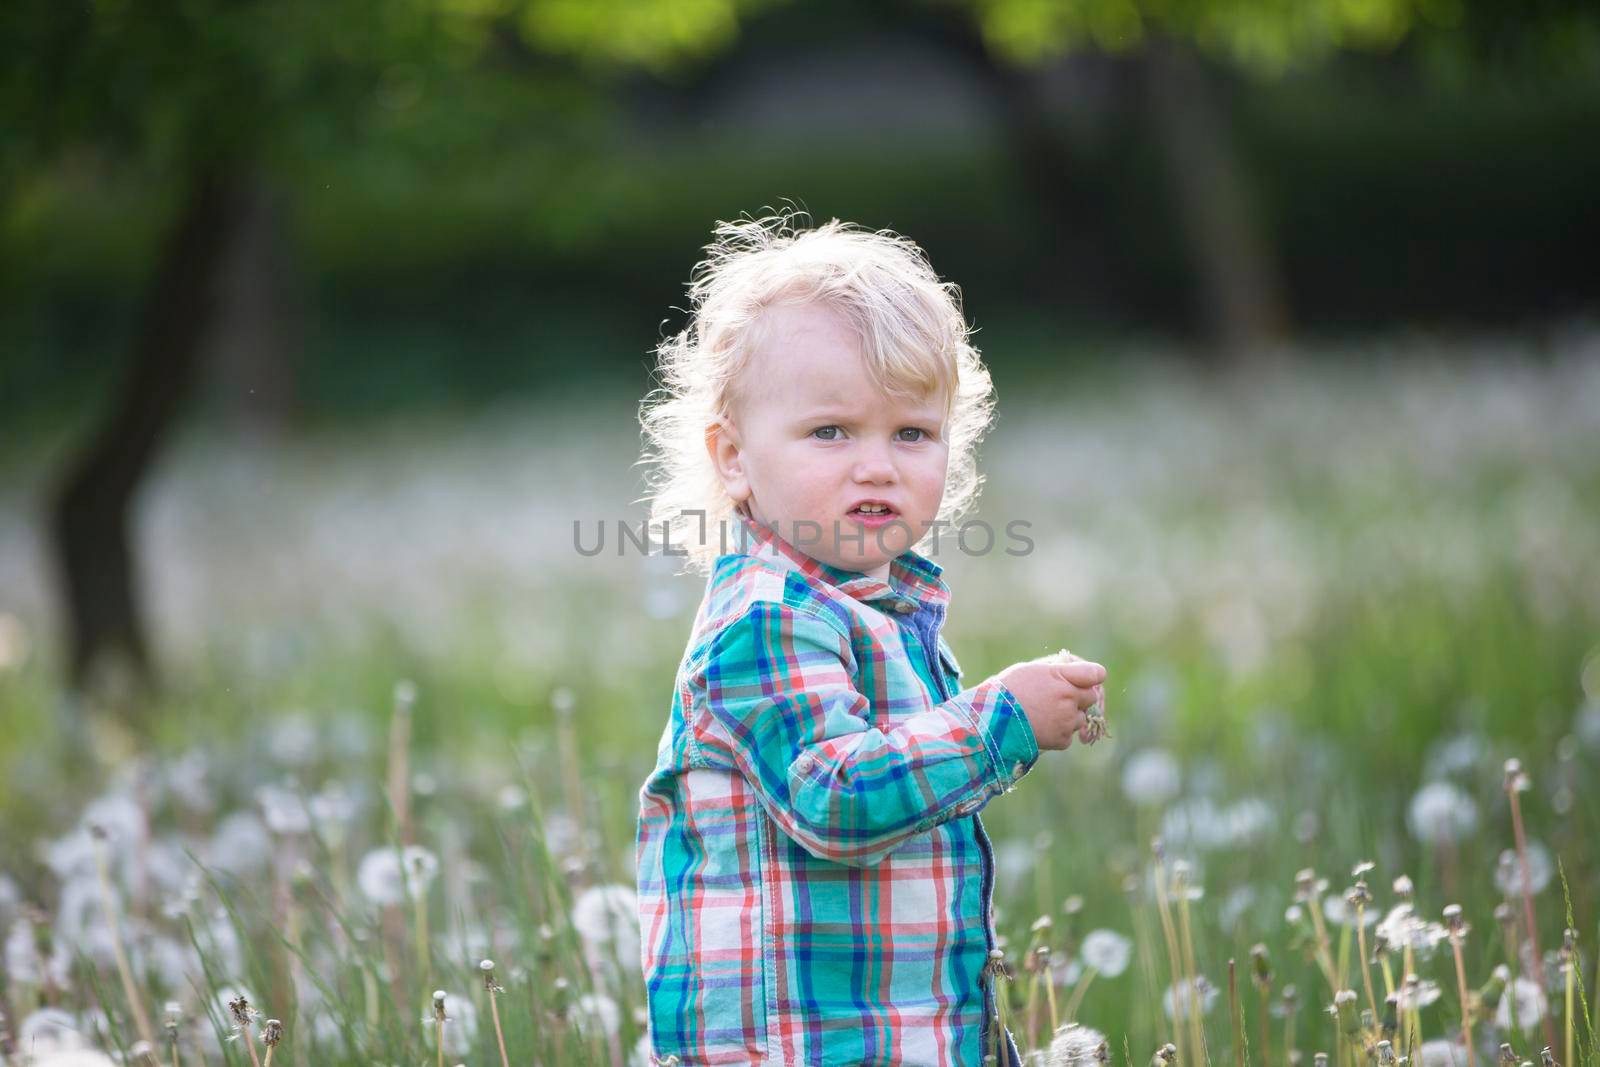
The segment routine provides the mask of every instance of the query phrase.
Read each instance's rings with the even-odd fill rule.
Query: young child
[[[1102,699],[1105,669],[1086,660],[1021,662],[969,688],[941,631],[951,597],[938,565],[914,548],[973,501],[979,483],[973,451],[992,418],[992,383],[968,337],[956,286],[940,282],[916,244],[835,221],[806,230],[781,217],[721,224],[690,284],[691,323],[659,348],[663,386],[643,406],[653,528],[709,578],[678,673],[655,768],[640,790],[637,879],[653,1064],[1018,1064],[1016,1045],[997,1023],[990,977],[994,859],[978,810],[1023,777],[1044,751],[1091,738],[1084,712]]]

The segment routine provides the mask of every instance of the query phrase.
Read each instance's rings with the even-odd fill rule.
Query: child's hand
[[[1041,750],[1064,750],[1070,746],[1075,735],[1086,743],[1091,741],[1092,727],[1084,712],[1103,700],[1103,685],[1107,671],[1100,664],[1078,659],[1063,663],[1055,654],[1037,660],[1014,664],[994,676],[1006,685],[1022,706]]]

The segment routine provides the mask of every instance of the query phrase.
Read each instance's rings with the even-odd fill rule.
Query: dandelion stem
[[[1179,899],[1179,915],[1185,966],[1187,974],[1187,993],[1189,1000],[1189,1021],[1196,1064],[1210,1063],[1205,1047],[1201,1018],[1201,997],[1191,928],[1188,887],[1185,883]]]
[[[1404,1054],[1415,1058],[1416,1048],[1413,1038],[1414,1010],[1407,1002],[1415,998],[1402,997],[1398,1014],[1402,1035],[1402,1045],[1405,1050]],[[1408,935],[1403,948],[1403,957],[1402,986],[1409,982],[1413,973],[1413,948]]]
[[[1459,936],[1450,936],[1458,981],[1458,992],[1461,1003],[1463,1035],[1467,1059],[1467,1067],[1475,1067],[1475,1051],[1472,1037],[1471,1016],[1461,945]]]
[[[1060,1025],[1054,983],[1047,973],[1045,987],[1050,1016],[1051,1026],[1050,1033],[1053,1035]],[[1092,968],[1089,973],[1094,974]]]
[[[1314,890],[1307,900],[1308,910],[1312,918],[1316,940],[1318,964],[1329,984],[1331,992],[1336,994],[1342,987],[1338,980],[1333,964],[1330,951],[1330,943],[1320,904]]]
[[[101,905],[111,937],[112,946],[121,982],[141,1038],[155,1049],[156,1038],[136,985],[123,944],[120,928],[116,917],[114,899],[101,837],[101,830],[91,827],[90,836],[95,858]]]
[[[1167,895],[1165,868],[1158,852],[1155,863],[1155,882],[1157,901],[1165,939],[1172,982],[1173,1014],[1175,1021],[1181,990],[1180,956],[1170,906]],[[1175,1058],[1179,1064],[1189,1064],[1183,1045],[1182,1027],[1173,1027],[1173,1042],[1176,1048]]]
[[[1375,1021],[1379,1020],[1371,979],[1364,932],[1364,904],[1359,902],[1356,906],[1356,925],[1359,959],[1364,989],[1369,1007],[1372,1011]]]
[[[498,1041],[501,1048],[501,1067],[510,1067],[510,1059],[506,1055],[506,1035],[499,1024],[499,1006],[494,999],[494,993],[490,992],[490,1016],[494,1016],[494,1040]]]
[[[1520,790],[1513,785],[1508,791],[1513,818],[1514,833],[1521,870],[1521,892],[1528,938],[1533,948],[1533,957],[1536,962],[1541,959],[1532,901],[1531,874],[1527,853],[1526,838],[1520,808]],[[1553,1027],[1549,1013],[1545,1011],[1542,1020],[1546,1045],[1554,1047],[1555,1042]],[[1536,965],[1533,969],[1534,978],[1542,996],[1546,994],[1545,984],[1542,967]]]
[[[263,1067],[271,1067],[272,1060],[275,1050],[273,1047],[269,1047],[264,1061],[263,1062]]]
[[[428,921],[425,894],[418,892],[414,897],[414,932],[420,979],[425,982],[431,972],[431,961],[429,951]]]
[[[1079,1007],[1084,996],[1093,979],[1099,973],[1093,968],[1089,968],[1077,984],[1068,1002],[1065,1014],[1068,1022],[1076,1020]],[[1054,1024],[1051,1032],[1054,1033]]]
[[[1350,928],[1344,924],[1341,928],[1341,933],[1337,956],[1336,973],[1338,986],[1342,989],[1348,986],[1347,978],[1349,966]]]
[[[1233,1036],[1235,1067],[1244,1067],[1243,1032],[1243,1020],[1237,990],[1235,960],[1231,957],[1228,961],[1228,979],[1230,1012]]]
[[[1260,1010],[1259,1023],[1261,1047],[1261,1067],[1270,1067],[1271,1060],[1270,1043],[1270,989],[1264,984],[1259,990]]]
[[[1038,1041],[1037,1033],[1038,1029],[1038,1011],[1040,984],[1043,973],[1035,971],[1030,982],[1025,1011],[1026,1039],[1031,1046],[1037,1045]]]

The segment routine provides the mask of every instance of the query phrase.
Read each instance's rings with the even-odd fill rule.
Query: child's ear
[[[736,504],[744,502],[750,495],[749,483],[745,472],[741,450],[742,446],[736,425],[725,417],[720,417],[706,426],[705,437],[707,450],[713,466],[725,490]]]

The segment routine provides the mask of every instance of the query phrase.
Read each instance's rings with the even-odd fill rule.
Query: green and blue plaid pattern
[[[938,564],[911,550],[892,561],[888,582],[826,565],[741,514],[738,549],[716,559],[675,684],[671,715],[660,740],[656,767],[642,786],[635,856],[653,1063],[972,1065],[993,1051],[1002,1065],[1018,1060],[1011,1038],[996,1026],[986,961],[992,942],[993,852],[977,811],[1031,769],[1040,751],[1014,694],[996,680],[959,690],[960,667],[940,633],[950,598]]]

